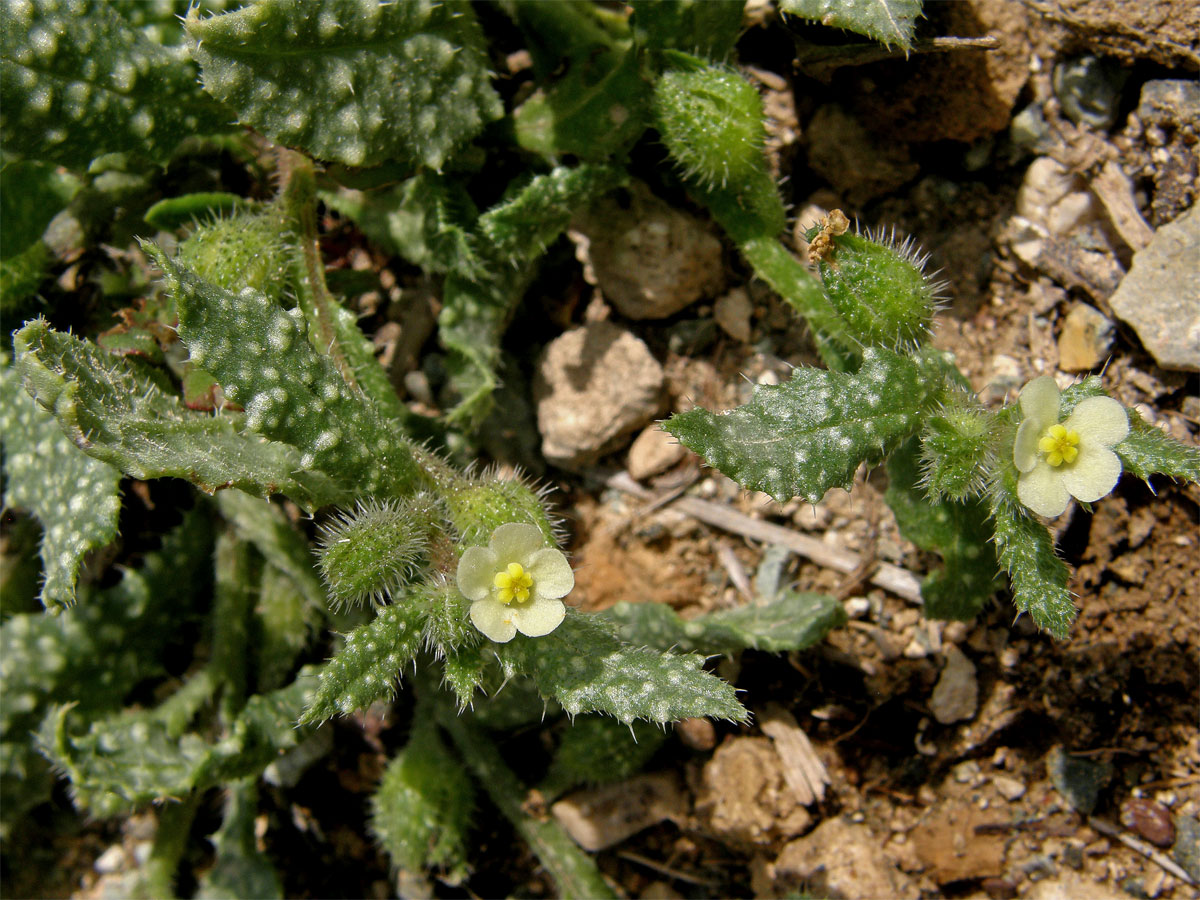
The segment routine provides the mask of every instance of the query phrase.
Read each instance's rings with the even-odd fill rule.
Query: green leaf
[[[416,718],[408,743],[389,763],[371,803],[370,832],[390,858],[395,869],[418,873],[430,868],[445,869],[452,884],[467,875],[467,835],[474,806],[474,787],[466,771],[442,740],[432,718]]]
[[[827,26],[845,29],[871,38],[889,46],[895,44],[907,51],[911,49],[916,20],[922,13],[922,0],[779,0],[781,12],[822,23]]]
[[[37,401],[56,415],[62,428],[85,453],[139,479],[180,476],[210,493],[230,486],[261,496],[283,492],[304,508],[310,509],[347,498],[347,492],[322,473],[303,471],[301,453],[289,445],[265,440],[240,430],[241,416],[230,414],[211,416],[187,410],[175,395],[166,392],[150,370],[127,358],[110,356],[89,342],[51,330],[43,319],[32,321],[14,335],[17,368]]]
[[[0,227],[4,235],[0,259],[5,260],[23,252],[40,239],[51,220],[66,205],[79,189],[79,180],[70,174],[59,172],[55,166],[31,160],[20,160],[3,165],[0,169]]]
[[[537,787],[548,801],[581,784],[596,785],[622,780],[638,774],[666,740],[666,732],[657,725],[640,721],[627,724],[606,716],[587,715],[577,717],[563,733],[546,777]]]
[[[902,536],[924,550],[939,553],[944,559],[944,568],[930,573],[921,586],[925,614],[928,618],[969,620],[979,613],[999,586],[996,579],[999,569],[991,543],[992,533],[987,505],[977,500],[932,502],[921,487],[918,440],[911,440],[889,458],[887,467],[890,482],[884,497],[895,514]]]
[[[163,162],[185,136],[223,129],[228,119],[198,88],[193,67],[127,24],[106,2],[66,2],[62,0],[38,0],[6,5],[0,26],[0,125],[8,151],[80,168],[104,152],[133,151]]]
[[[89,457],[72,444],[52,414],[38,405],[21,387],[17,373],[10,367],[0,368],[0,436],[3,440],[5,481],[4,504],[29,510],[43,526],[41,550],[44,578],[40,599],[47,609],[69,607],[75,602],[76,584],[81,564],[88,551],[107,545],[116,537],[120,504],[119,489],[120,473],[108,464]]]
[[[878,348],[866,348],[860,371],[850,374],[807,368],[796,369],[788,382],[777,386],[759,386],[748,404],[717,416],[699,407],[674,416],[663,426],[686,446],[703,456],[707,462],[748,488],[766,492],[781,501],[797,495],[816,504],[830,487],[850,488],[859,463],[876,461],[920,427],[926,411],[938,401],[941,379],[931,375],[925,362]]]
[[[292,579],[274,565],[267,565],[262,572],[255,611],[259,637],[257,648],[257,683],[260,689],[272,690],[283,684],[299,656],[307,647],[320,621],[323,607],[310,602]]]
[[[318,354],[309,344],[302,319],[285,311],[260,292],[248,287],[236,295],[204,280],[170,260],[157,247],[143,245],[162,269],[178,310],[180,336],[190,352],[193,361],[215,375],[229,398],[246,409],[246,428],[300,449],[300,469],[319,469],[359,496],[406,494],[418,488],[426,479],[409,445],[379,414],[369,401],[345,382],[329,358]]]
[[[730,55],[741,32],[744,3],[740,0],[679,0],[669,3],[652,0],[632,0],[634,30],[641,44],[659,49],[672,49],[679,50],[713,61],[723,61]]]
[[[998,487],[992,497],[992,511],[995,542],[1000,562],[1010,574],[1014,605],[1021,612],[1029,612],[1038,627],[1048,631],[1057,639],[1065,639],[1077,612],[1067,588],[1070,573],[1068,567],[1056,554],[1052,537],[1048,529],[1031,515],[1013,498],[1002,496]]]
[[[425,171],[385,191],[369,192],[347,188],[319,193],[322,201],[342,215],[352,219],[372,242],[430,273],[445,273],[452,270],[480,275],[472,229],[478,213],[471,199],[459,182]]]
[[[313,0],[301,4],[285,0],[265,0],[250,7],[206,19],[190,13],[186,27],[208,91],[237,111],[240,120],[282,144],[303,148],[314,156],[357,166],[372,166],[391,158],[440,169],[450,153],[502,113],[500,100],[490,85],[483,37],[466,2],[431,3],[424,0],[369,5],[351,0]]]
[[[704,670],[701,657],[627,646],[598,617],[581,614],[569,609],[563,623],[551,634],[533,639],[519,634],[510,642],[493,646],[507,674],[525,674],[533,680],[542,696],[557,700],[569,715],[600,711],[628,723],[640,718],[660,724],[698,715],[744,722],[748,714],[738,701],[732,687]]]
[[[8,319],[17,317],[24,309],[28,300],[34,296],[47,276],[54,261],[54,257],[48,246],[39,239],[21,252],[0,261],[0,313]]]
[[[143,217],[146,223],[159,230],[168,230],[218,216],[233,213],[254,205],[237,194],[226,192],[197,192],[163,199],[155,203],[145,212]]]
[[[1144,480],[1155,474],[1200,483],[1200,448],[1186,445],[1172,438],[1159,429],[1148,423],[1134,410],[1128,410],[1130,425],[1130,434],[1113,448],[1122,461],[1124,471]]]
[[[258,801],[258,791],[255,779],[247,778],[230,785],[227,792],[224,818],[221,826],[212,839],[216,853],[214,864],[201,878],[196,894],[198,900],[251,900],[283,897],[282,885],[278,875],[267,856],[258,850],[255,829]]]
[[[620,602],[604,612],[604,617],[614,621],[623,640],[638,645],[708,654],[731,654],[746,649],[781,652],[807,649],[819,642],[832,630],[845,624],[846,615],[841,603],[828,595],[784,591],[768,603],[746,605],[684,620],[666,604]]]
[[[336,715],[346,715],[394,693],[403,666],[413,661],[422,645],[424,610],[419,604],[405,604],[401,599],[398,604],[383,608],[373,620],[352,630],[345,638],[345,645],[320,669],[312,699],[300,719],[301,723],[320,723]]]
[[[649,125],[652,88],[641,72],[640,53],[633,47],[595,46],[572,59],[563,76],[544,90],[537,91],[516,110],[514,117],[517,141],[525,149],[551,158],[570,153],[584,160],[600,162],[625,153],[634,145]]]

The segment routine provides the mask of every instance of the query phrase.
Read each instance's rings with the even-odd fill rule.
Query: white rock
[[[578,468],[617,448],[623,437],[647,424],[659,411],[664,399],[664,371],[641,339],[611,323],[600,320],[565,333],[547,345],[536,368],[533,390],[545,459],[564,468]]]
[[[747,344],[751,338],[751,319],[753,307],[747,292],[742,288],[735,288],[719,298],[714,305],[714,317],[719,327],[736,340]]]
[[[1117,317],[1132,326],[1146,348],[1163,368],[1200,372],[1200,207],[1194,207],[1170,224],[1159,228],[1148,246],[1134,255],[1132,266],[1110,299],[1110,306]]]
[[[123,870],[125,866],[125,853],[123,847],[117,843],[106,849],[93,863],[93,869],[99,874],[110,874]]]
[[[978,689],[975,666],[957,647],[950,645],[944,649],[946,664],[932,693],[929,704],[930,710],[939,723],[946,724],[971,719],[977,711]]]
[[[657,424],[652,424],[643,430],[633,442],[628,453],[626,466],[629,473],[634,479],[642,480],[665,471],[674,465],[686,455],[687,451],[674,436],[665,431]]]
[[[1026,791],[1026,785],[1021,781],[1013,777],[1002,775],[994,775],[991,780],[998,792],[1008,801],[1015,801],[1024,795]]]

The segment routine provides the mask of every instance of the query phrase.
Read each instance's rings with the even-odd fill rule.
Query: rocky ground
[[[852,493],[834,491],[815,507],[746,493],[662,435],[653,422],[695,403],[718,410],[746,401],[753,383],[777,383],[793,366],[817,361],[804,329],[687,200],[639,187],[580,216],[515,326],[502,410],[484,442],[493,458],[529,468],[559,488],[579,577],[575,599],[593,611],[621,600],[663,600],[686,615],[744,602],[747,585],[773,543],[744,521],[772,524],[812,540],[813,553],[785,555],[786,574],[800,589],[835,592],[851,620],[817,649],[790,657],[749,652],[719,670],[738,685],[756,720],[744,727],[682,722],[639,780],[570,798],[554,810],[597,854],[601,867],[629,897],[787,896],[876,897],[1182,898],[1196,896],[1200,878],[1200,578],[1199,489],[1126,480],[1090,514],[1074,508],[1055,524],[1081,613],[1069,640],[1058,644],[1018,618],[1003,595],[973,624],[925,621],[911,588],[933,562],[898,535],[881,472],[863,473]],[[1033,376],[1099,374],[1111,393],[1178,438],[1195,444],[1200,423],[1200,213],[1195,209],[1200,108],[1200,7],[1189,0],[966,0],[927,5],[929,34],[996,37],[996,49],[925,53],[821,72],[795,70],[789,33],[757,2],[740,51],[772,114],[771,152],[802,227],[836,206],[864,225],[914,235],[950,284],[935,342],[952,353],[987,403],[1000,404]],[[338,726],[335,750],[277,811],[263,844],[278,855],[290,896],[385,896],[396,889],[363,829],[362,812],[330,807],[323,795],[332,784],[365,796],[381,769],[401,708],[389,718],[371,714]],[[437,292],[356,245],[349,225],[329,219],[330,246],[350,268],[382,267],[395,293],[363,299],[382,352],[414,406],[436,408],[440,373],[428,336]],[[465,886],[434,885],[439,896],[551,896],[554,887],[495,815],[481,815],[474,876]],[[75,838],[63,888],[103,893],[102,876],[131,865],[153,827],[153,814]],[[545,734],[518,734],[507,749],[534,768],[545,753]],[[702,501],[719,514],[706,520],[675,497]]]

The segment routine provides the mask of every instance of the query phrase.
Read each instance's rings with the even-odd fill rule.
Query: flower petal
[[[1022,473],[1030,472],[1037,463],[1038,442],[1047,428],[1057,424],[1059,409],[1060,391],[1052,376],[1044,375],[1029,381],[1020,392],[1019,401],[1023,416],[1015,440],[1013,458],[1015,466]]]
[[[1071,496],[1064,485],[1061,471],[1042,462],[1029,472],[1021,475],[1018,481],[1018,496],[1021,502],[1035,513],[1048,517],[1055,517],[1062,514],[1066,509]]]
[[[1077,431],[1081,438],[1081,446],[1095,444],[1110,447],[1124,439],[1129,434],[1129,419],[1125,408],[1117,401],[1108,396],[1086,398],[1076,406],[1071,415],[1064,424],[1068,429]]]
[[[522,633],[531,637],[543,636],[555,630],[565,617],[565,607],[562,601],[538,597],[528,604],[513,610],[513,620],[517,629]]]
[[[563,597],[573,589],[575,581],[570,565],[563,553],[553,548],[543,548],[534,553],[529,561],[528,570],[534,582],[534,593],[540,597],[555,599]]]
[[[509,523],[496,528],[489,541],[489,547],[497,556],[503,565],[513,562],[520,562],[523,566],[534,553],[545,546],[546,541],[542,532],[537,526],[521,523]]]
[[[1081,442],[1079,454],[1073,464],[1063,472],[1062,483],[1067,491],[1081,501],[1092,502],[1097,500],[1111,492],[1119,479],[1122,469],[1120,460],[1115,453],[1105,447],[1092,442]]]
[[[517,628],[514,622],[517,610],[491,599],[483,599],[473,603],[470,608],[470,617],[473,625],[488,638],[497,643],[504,643],[509,641],[515,636]]]
[[[456,579],[459,590],[470,600],[479,601],[489,595],[496,572],[501,568],[498,557],[492,549],[481,547],[470,547],[465,550],[459,562],[456,572]]]

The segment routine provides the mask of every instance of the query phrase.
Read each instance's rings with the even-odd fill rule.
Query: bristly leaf
[[[394,868],[420,873],[429,868],[448,870],[448,878],[453,882],[465,877],[467,868],[467,834],[474,805],[474,786],[463,766],[444,743],[432,718],[416,718],[408,743],[389,763],[371,803],[370,832],[391,859]]]
[[[1038,627],[1048,631],[1056,638],[1065,640],[1077,612],[1067,588],[1070,573],[1068,567],[1056,554],[1052,536],[1046,527],[1029,514],[1013,499],[1003,496],[999,487],[992,496],[993,527],[999,559],[1010,575],[1014,604],[1020,612],[1029,612]]]
[[[309,509],[346,499],[347,492],[322,473],[302,471],[301,455],[295,448],[241,432],[239,415],[210,416],[189,410],[142,367],[129,358],[113,357],[89,342],[51,330],[43,319],[32,321],[14,335],[15,364],[38,403],[55,413],[64,431],[90,456],[105,462],[138,479],[180,476],[210,493],[230,486],[261,496],[283,492],[300,505]]]
[[[440,169],[450,153],[502,113],[500,100],[489,83],[488,63],[481,33],[468,3],[413,0],[397,3],[363,3],[352,0],[267,0],[237,11],[205,19],[192,12],[185,26],[202,69],[205,88],[237,111],[241,122],[257,129],[279,143],[302,148],[319,158],[335,160],[354,166],[372,166],[391,158]]]
[[[937,402],[942,382],[925,362],[878,348],[866,348],[861,367],[854,375],[810,368],[798,368],[784,385],[756,387],[753,399],[745,405],[717,416],[699,407],[674,416],[663,426],[686,446],[703,456],[707,462],[748,488],[766,492],[781,501],[797,495],[815,503],[833,486],[850,487],[858,464],[877,460],[920,427],[926,411]]]
[[[29,510],[43,526],[41,550],[44,578],[40,599],[47,609],[69,607],[74,603],[76,582],[83,557],[91,550],[106,545],[116,537],[120,506],[119,489],[120,473],[110,465],[90,457],[74,446],[54,417],[23,390],[17,373],[8,365],[0,369],[0,436],[4,441],[5,505]]]
[[[405,604],[402,599],[398,604],[381,609],[372,621],[356,628],[346,635],[345,645],[319,671],[316,688],[309,705],[301,717],[301,723],[320,723],[336,715],[346,715],[394,693],[403,666],[411,662],[420,650],[424,639],[423,628],[424,608],[415,604]]]
[[[999,586],[997,579],[999,568],[991,542],[992,535],[986,505],[976,498],[960,501],[931,501],[922,490],[918,459],[920,448],[917,440],[911,440],[888,459],[889,485],[884,498],[895,514],[902,535],[922,549],[939,553],[944,559],[944,568],[930,573],[921,586],[925,614],[928,618],[969,620],[979,612]]]
[[[537,787],[546,799],[550,800],[579,785],[597,785],[621,780],[637,775],[666,739],[666,732],[655,724],[639,721],[627,724],[607,716],[588,715],[577,717],[563,733],[546,777]]]
[[[640,718],[660,724],[698,715],[744,722],[748,714],[737,700],[733,687],[703,669],[701,657],[627,646],[600,619],[568,609],[567,617],[553,633],[534,639],[519,635],[510,642],[493,646],[506,674],[525,674],[533,680],[542,696],[557,700],[569,715],[599,711],[628,723]]]
[[[713,61],[723,61],[729,56],[741,32],[744,4],[741,0],[678,0],[672,3],[662,3],[655,0],[631,0],[630,5],[633,9],[632,25],[641,45],[662,49],[675,49]]]
[[[1113,448],[1122,461],[1124,471],[1144,480],[1156,474],[1200,483],[1200,448],[1186,445],[1170,437],[1162,431],[1146,422],[1136,410],[1129,410],[1130,434]]]
[[[364,396],[354,391],[338,373],[329,358],[319,355],[308,342],[303,322],[251,287],[235,294],[206,281],[168,259],[155,245],[143,244],[163,272],[178,309],[180,337],[190,350],[192,360],[215,375],[229,398],[245,408],[247,428],[299,448],[301,469],[317,468],[361,496],[401,496],[420,488],[425,478],[414,457],[413,449],[381,416]]]
[[[182,138],[226,128],[227,116],[198,89],[193,66],[126,23],[106,2],[67,2],[63,0],[37,0],[23,3],[6,3],[0,23],[0,130],[5,136],[5,150],[78,168],[105,152],[136,151],[158,162],[166,159]]]
[[[842,604],[832,597],[820,594],[784,591],[769,603],[746,605],[685,620],[669,607],[660,603],[619,603],[602,614],[616,623],[622,639],[635,644],[709,654],[730,654],[746,649],[781,652],[805,649],[821,641],[831,630],[844,624],[847,617]]]
[[[911,49],[916,20],[922,14],[922,0],[779,0],[782,12],[821,23],[826,26],[840,28],[864,35],[887,45],[897,45],[906,51]]]

